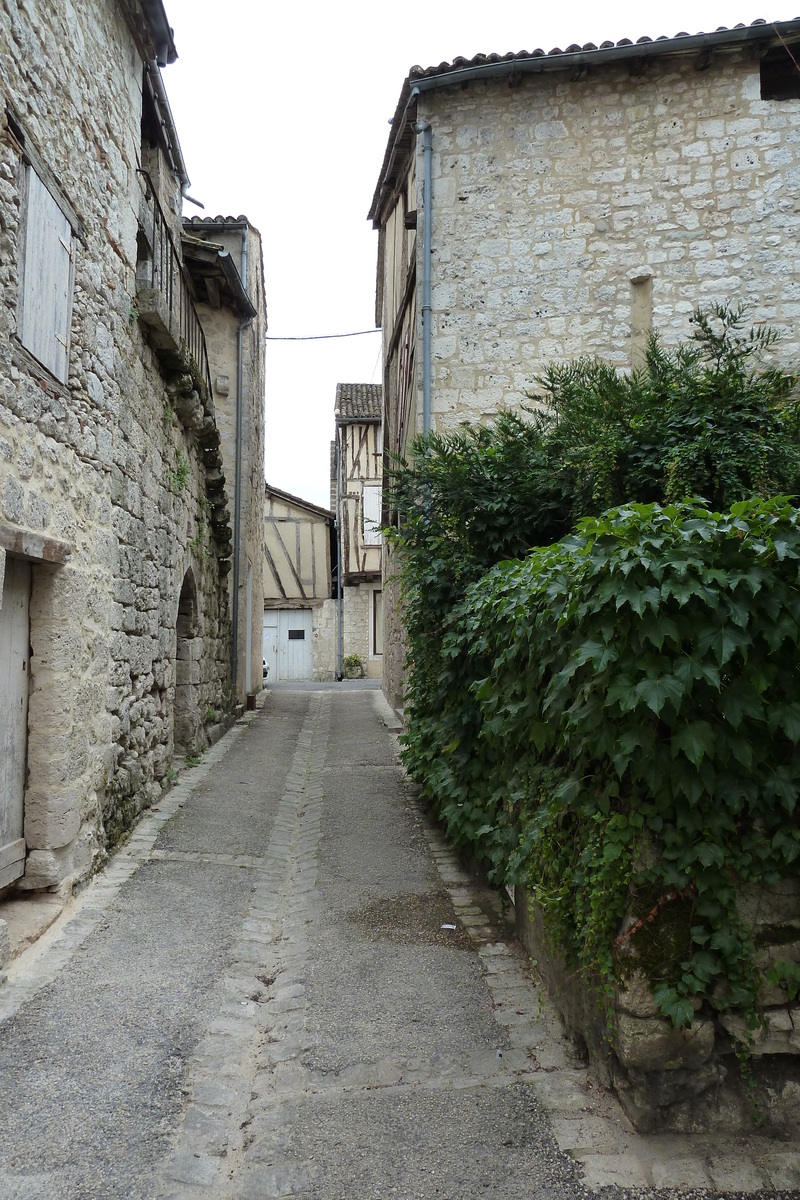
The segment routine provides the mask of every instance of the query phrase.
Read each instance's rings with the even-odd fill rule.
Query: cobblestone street
[[[258,1200],[294,1196],[325,1200],[515,1200],[576,1200],[602,1188],[608,1196],[760,1193],[770,1197],[800,1195],[798,1148],[757,1138],[735,1140],[639,1136],[562,1038],[553,1010],[539,994],[495,894],[469,877],[421,810],[398,765],[391,713],[378,691],[345,687],[272,691],[148,814],[110,864],[32,947],[13,961],[0,991],[0,1200]]]

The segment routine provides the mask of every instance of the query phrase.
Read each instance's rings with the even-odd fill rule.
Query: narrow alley
[[[600,1186],[655,1189],[786,1190],[796,1185],[800,1156],[785,1144],[736,1145],[637,1136],[566,1045],[491,892],[470,880],[422,812],[398,765],[388,706],[378,691],[343,687],[273,690],[145,817],[121,851],[37,944],[13,961],[0,991],[0,1200],[250,1200],[303,1195],[315,1200],[577,1198]]]

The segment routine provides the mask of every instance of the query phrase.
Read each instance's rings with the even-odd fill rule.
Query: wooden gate
[[[5,887],[23,874],[25,861],[25,843],[23,839],[24,799],[26,768],[29,657],[29,602],[31,586],[31,568],[27,562],[8,556],[5,565],[5,574],[0,611],[0,887]]]

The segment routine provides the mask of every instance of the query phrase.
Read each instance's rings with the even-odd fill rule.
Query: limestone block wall
[[[692,334],[689,318],[696,305],[746,300],[752,321],[770,323],[783,335],[773,353],[793,369],[800,356],[800,267],[795,249],[800,228],[800,100],[761,100],[758,59],[747,50],[717,50],[699,70],[696,54],[649,59],[636,74],[624,62],[592,67],[579,79],[564,71],[485,80],[422,92],[416,116],[432,125],[432,424],[438,431],[488,419],[501,409],[528,403],[547,364],[595,354],[625,369],[637,362],[651,327],[670,345]],[[385,430],[387,447],[402,452],[410,435],[422,429],[421,281],[423,277],[423,138],[418,136],[388,209],[381,213],[378,300],[384,335]],[[389,630],[398,626],[392,593],[386,589],[385,688],[395,700],[402,691],[401,654],[391,654]],[[417,209],[416,230],[409,230],[404,219],[409,209]]]
[[[751,305],[752,320],[773,324],[784,337],[776,352],[786,362],[795,364],[800,353],[800,269],[794,249],[800,227],[800,100],[761,101],[758,62],[742,51],[715,53],[705,71],[690,56],[652,59],[641,74],[631,74],[625,64],[610,64],[577,81],[557,72],[524,77],[511,89],[506,80],[473,81],[469,86],[425,92],[419,102],[419,118],[431,121],[433,150],[432,405],[435,426],[443,429],[525,403],[546,363],[594,353],[622,367],[629,367],[649,323],[671,344],[690,333],[689,316],[695,305],[744,299]],[[422,214],[422,138],[417,143],[417,207]],[[417,238],[417,280],[422,278],[422,238]],[[398,289],[390,278],[383,287],[388,296]],[[421,362],[417,359],[417,386],[421,390]]]
[[[205,231],[210,229],[214,242],[223,245],[241,269],[243,233],[247,243],[246,289],[258,315],[242,330],[242,481],[240,565],[238,582],[239,602],[236,691],[239,701],[261,688],[261,620],[264,592],[263,587],[264,423],[266,310],[260,233],[242,217],[236,221],[212,220],[197,223]],[[197,306],[207,343],[229,507],[233,515],[234,503],[237,422],[236,411],[238,359],[238,331],[241,317],[226,306],[214,309],[205,304]],[[251,631],[249,661],[246,654],[248,611]],[[229,604],[232,608],[233,572],[228,575]]]
[[[205,467],[192,433],[175,414],[172,394],[137,319],[135,303],[142,62],[120,5],[110,0],[77,0],[67,7],[35,0],[0,10],[1,111],[0,116],[0,525],[66,543],[73,550],[67,564],[34,562],[30,617],[31,662],[25,831],[29,851],[23,887],[52,887],[84,874],[141,809],[161,793],[173,753],[179,600],[191,572],[194,636],[202,639],[193,699],[202,718],[198,746],[230,707],[228,600],[218,557],[201,544],[206,492]],[[77,216],[72,245],[74,280],[67,380],[63,384],[22,347],[19,337],[18,310],[24,255],[23,221],[28,162],[31,155]]]
[[[336,675],[337,649],[337,602],[333,599],[327,599],[314,607],[312,635],[313,639],[312,659],[314,680],[320,682],[332,681]]]
[[[779,1136],[797,1137],[800,1127],[797,1097],[800,1090],[800,1001],[782,987],[763,987],[757,1000],[763,1025],[756,1029],[748,1069],[754,1085],[749,1086],[736,1059],[735,1046],[749,1035],[743,1013],[719,1011],[712,1001],[696,1000],[694,1021],[688,1029],[674,1029],[656,1008],[640,938],[646,931],[624,942],[618,960],[619,985],[615,986],[608,1013],[601,1010],[599,996],[591,983],[568,968],[546,932],[541,913],[521,886],[516,891],[517,930],[561,1015],[567,1032],[586,1048],[606,1083],[614,1088],[631,1120],[643,1132],[675,1131],[685,1133],[714,1130],[746,1133],[754,1128],[754,1100],[758,1104],[762,1126]],[[796,962],[800,935],[800,881],[791,878],[773,886],[741,888],[738,899],[739,914],[755,942],[757,965],[764,970],[781,961]],[[659,962],[664,956],[663,942],[659,944]],[[652,935],[656,942],[663,934],[656,929]],[[628,920],[622,922],[621,933],[630,926]]]
[[[382,688],[390,704],[396,709],[402,709],[404,704],[405,676],[404,664],[406,649],[405,636],[402,619],[400,584],[395,555],[389,547],[384,554],[383,603],[383,617],[384,621],[383,638]]]
[[[381,659],[370,655],[371,639],[371,609],[373,585],[363,583],[353,586],[345,586],[343,590],[343,618],[342,651],[343,659],[356,653],[362,662],[366,676],[370,678],[381,678],[382,667]]]

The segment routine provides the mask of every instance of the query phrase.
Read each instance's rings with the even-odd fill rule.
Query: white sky
[[[366,220],[402,83],[411,65],[429,66],[462,55],[565,47],[571,43],[703,31],[757,19],[790,19],[795,13],[763,11],[737,0],[680,0],[655,8],[626,0],[540,5],[514,0],[431,0],[415,5],[344,0],[322,3],[279,0],[165,0],[180,59],[163,72],[192,186],[189,193],[205,205],[205,213],[187,204],[186,215],[246,214],[262,234],[270,337],[321,334],[373,329],[377,235]],[[329,501],[328,460],[336,382],[380,382],[380,334],[332,341],[267,343],[266,473],[270,483],[326,507]]]

